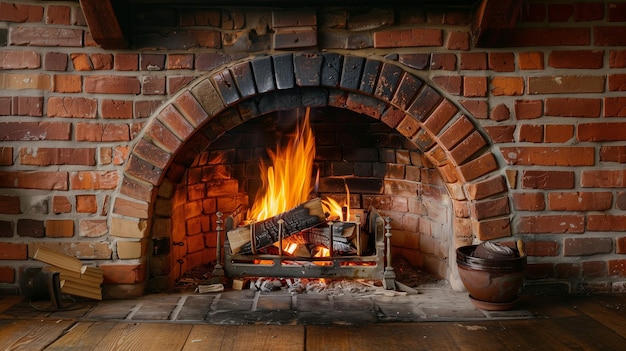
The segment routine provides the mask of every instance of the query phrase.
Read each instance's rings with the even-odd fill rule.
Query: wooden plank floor
[[[591,297],[571,296],[523,296],[525,306],[530,306],[539,318],[519,320],[483,320],[472,322],[377,323],[360,326],[268,325],[218,325],[159,322],[132,323],[105,321],[78,321],[74,319],[50,319],[42,318],[20,319],[0,319],[0,350],[44,350],[48,351],[109,350],[266,350],[270,351],[393,350],[526,350],[530,349],[553,350],[626,350],[626,294],[614,295],[596,295]],[[0,304],[0,310],[5,309],[10,302],[3,300]]]

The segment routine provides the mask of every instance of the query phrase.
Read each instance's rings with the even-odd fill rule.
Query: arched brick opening
[[[250,119],[275,111],[307,106],[318,107],[334,107],[353,111],[381,121],[411,141],[435,167],[441,176],[452,202],[453,216],[450,258],[456,247],[472,243],[474,239],[486,240],[510,236],[509,197],[505,180],[490,149],[490,143],[463,112],[451,101],[403,66],[377,58],[345,55],[334,53],[288,53],[249,58],[215,70],[195,80],[154,114],[132,147],[110,217],[110,233],[113,241],[121,242],[148,239],[153,231],[169,230],[166,225],[151,222],[152,213],[166,210],[159,205],[157,193],[171,193],[174,185],[165,179],[179,179],[199,154],[224,133]],[[144,274],[138,280],[145,279],[145,256],[137,266]],[[450,264],[451,274],[455,274],[455,264]]]

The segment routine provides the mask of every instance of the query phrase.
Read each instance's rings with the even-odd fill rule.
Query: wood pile
[[[84,265],[79,259],[39,246],[33,257],[33,258],[49,265],[43,269],[52,272],[59,272],[60,284],[62,293],[96,300],[102,300],[102,294],[101,285],[103,281],[103,270],[97,267]]]

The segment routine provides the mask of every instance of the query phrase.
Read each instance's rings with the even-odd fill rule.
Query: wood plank
[[[114,10],[111,0],[80,0],[80,4],[93,39],[97,43],[104,49],[123,49],[128,47],[128,43],[121,28],[120,22]]]
[[[457,323],[446,323],[445,327],[452,339],[459,348],[464,350],[491,351],[499,351],[516,349],[520,350],[529,349],[535,349],[536,345],[529,344],[524,337],[518,334],[514,329],[504,328],[500,323],[494,322],[461,322]]]
[[[513,343],[507,344],[509,348],[513,350],[526,349],[536,349],[540,346],[541,349],[550,350],[576,350],[589,349],[588,347],[584,347],[585,343],[576,335],[570,334],[551,319],[536,319],[532,320],[504,321],[499,322],[504,329],[513,330],[525,340],[523,345],[528,347],[519,347]],[[515,340],[520,343],[519,337]]]
[[[566,334],[576,339],[576,344],[571,345],[571,349],[600,350],[617,350],[624,349],[625,338],[614,332],[601,323],[586,315],[582,316],[554,319],[555,324],[560,328],[556,328],[552,331],[556,333]],[[543,326],[537,326],[539,329]]]
[[[591,296],[566,296],[566,301],[585,314],[596,320],[625,339],[626,337],[626,320],[625,315],[626,297],[618,295],[608,295],[599,294]]]
[[[360,326],[348,326],[344,327],[332,326],[307,326],[306,333],[306,350],[315,351],[332,350],[458,350],[463,348],[456,345],[446,330],[444,323],[414,323],[394,324],[372,324]]]
[[[260,351],[300,351],[304,350],[304,341],[305,335],[303,326],[290,325],[286,326],[276,325],[249,325],[229,326],[207,325],[195,325],[192,330],[187,341],[182,351],[208,350],[223,351],[247,351],[251,350]]]
[[[114,328],[117,323],[113,322],[80,322],[75,325],[64,335],[47,348],[46,351],[87,351],[94,350],[95,348],[110,331]]]
[[[42,350],[60,336],[75,322],[68,320],[13,320],[9,321],[3,320],[0,323],[0,350],[20,350],[33,351]]]
[[[96,346],[93,350],[108,350],[112,351],[119,350],[180,350],[184,344],[193,325],[183,324],[159,323],[119,323],[114,326]]]
[[[516,306],[518,308],[528,310],[540,316],[555,318],[578,316],[582,315],[583,313],[569,304],[568,303],[564,303],[563,296],[555,295],[544,296],[534,295],[528,295],[524,296],[521,296],[520,300]]]

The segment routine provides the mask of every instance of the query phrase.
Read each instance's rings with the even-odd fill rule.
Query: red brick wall
[[[47,245],[104,267],[109,296],[141,294],[148,273],[146,254],[152,236],[165,228],[147,221],[155,211],[164,211],[158,199],[170,199],[188,161],[199,152],[192,144],[207,145],[213,129],[191,136],[207,116],[216,115],[221,129],[231,127],[228,113],[221,112],[231,103],[247,100],[240,95],[231,100],[227,90],[220,90],[221,98],[201,95],[202,77],[210,76],[213,85],[224,87],[223,67],[249,61],[267,53],[328,51],[385,62],[385,67],[422,80],[434,90],[420,98],[443,97],[433,102],[438,112],[424,111],[424,120],[406,118],[407,101],[386,99],[384,86],[378,94],[360,93],[396,107],[382,118],[418,145],[439,172],[453,201],[455,238],[478,239],[503,238],[504,242],[519,238],[527,242],[530,266],[526,285],[537,290],[579,291],[626,291],[626,200],[624,164],[626,160],[626,14],[626,2],[553,3],[525,0],[520,17],[504,48],[475,48],[471,39],[469,10],[410,7],[355,11],[350,9],[285,11],[230,9],[179,10],[150,7],[134,19],[133,50],[102,50],[92,39],[77,1],[0,1],[0,288],[8,290],[16,288],[22,268],[38,264],[29,259],[37,245]],[[362,113],[376,116],[371,98],[342,102],[341,108],[369,108]],[[499,211],[506,197],[511,215]],[[263,80],[256,79],[256,94],[261,94]],[[220,100],[199,108],[196,100],[207,101]],[[171,262],[160,262],[167,273]],[[176,124],[183,117],[187,124]]]

